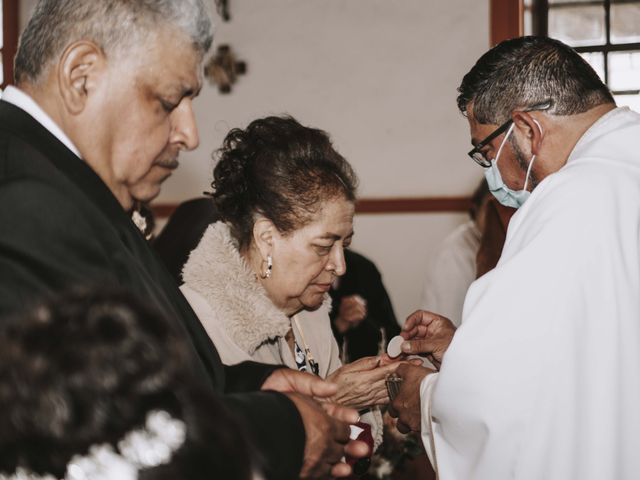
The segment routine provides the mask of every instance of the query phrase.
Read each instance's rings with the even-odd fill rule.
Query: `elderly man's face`
[[[509,140],[506,141],[498,160],[498,166],[503,180],[506,185],[515,190],[521,190],[524,186],[527,162],[513,147]],[[492,133],[499,127],[498,125],[478,123],[473,114],[472,106],[467,107],[467,118],[469,123],[471,139],[472,144],[475,146]],[[499,148],[505,138],[506,131],[492,140],[483,150],[485,157],[492,160],[496,157]]]
[[[89,117],[94,122],[84,134],[91,137],[91,144],[82,153],[86,160],[98,173],[126,210],[136,201],[148,201],[159,195],[161,183],[169,177],[178,164],[179,151],[195,149],[199,142],[192,103],[201,86],[200,66],[202,58],[193,48],[188,38],[180,32],[164,29],[131,52],[108,60],[104,75],[90,108]]]

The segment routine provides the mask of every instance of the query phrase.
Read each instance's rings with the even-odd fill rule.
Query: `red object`
[[[353,473],[348,479],[355,479],[367,473],[371,462],[371,457],[373,454],[374,441],[372,436],[371,425],[363,422],[358,422],[352,425],[354,425],[364,430],[359,433],[355,440],[362,441],[366,443],[369,447],[369,456],[362,458],[356,458],[348,456],[346,458],[346,462],[353,468]]]

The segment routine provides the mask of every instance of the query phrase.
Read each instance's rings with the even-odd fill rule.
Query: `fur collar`
[[[236,344],[245,351],[252,355],[259,346],[265,342],[274,340],[278,337],[284,337],[291,326],[290,319],[273,304],[251,270],[238,251],[237,244],[232,237],[228,226],[222,222],[216,222],[208,227],[197,247],[191,253],[183,271],[183,279],[186,285],[204,297],[218,320]]]

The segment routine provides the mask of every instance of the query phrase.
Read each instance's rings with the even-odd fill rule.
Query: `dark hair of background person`
[[[320,209],[323,201],[341,196],[350,201],[355,201],[357,179],[354,171],[348,163],[334,148],[328,135],[321,130],[305,127],[289,116],[271,116],[251,122],[245,130],[237,128],[230,131],[217,154],[218,162],[214,169],[213,198],[221,218],[230,225],[231,232],[239,244],[241,250],[250,245],[256,213],[270,219],[281,233],[287,234],[306,225]]]
[[[479,212],[483,205],[483,204],[490,194],[490,193],[486,179],[483,178],[474,191],[471,198],[471,206],[469,210],[469,215],[471,219],[475,221]]]
[[[251,463],[248,447],[237,424],[216,398],[199,390],[191,380],[186,362],[187,355],[180,338],[158,313],[139,303],[125,293],[112,292],[104,293],[74,291],[40,306],[31,312],[3,322],[0,338],[0,471],[10,475],[20,466],[40,475],[51,474],[63,479],[68,463],[74,455],[86,455],[92,445],[112,444],[113,448],[128,432],[142,427],[150,410],[164,410],[187,425],[187,436],[184,443],[173,455],[169,463],[140,471],[142,480],[226,478],[251,478]]]
[[[550,102],[550,107],[545,111],[554,115],[571,115],[581,113],[602,104],[615,102],[609,90],[589,64],[572,48],[559,41],[547,37],[525,36],[502,42],[484,54],[464,77],[458,89],[457,105],[461,113],[466,114],[467,107],[472,103],[474,116],[479,123],[499,125],[508,120],[515,109],[529,107],[544,102]]]

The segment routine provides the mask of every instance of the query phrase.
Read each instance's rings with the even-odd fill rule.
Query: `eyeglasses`
[[[491,167],[491,161],[487,159],[482,149],[493,140],[498,136],[506,131],[509,127],[513,121],[509,119],[495,130],[488,136],[474,147],[468,154],[476,163],[485,168]]]
[[[485,168],[491,167],[491,161],[487,159],[482,149],[497,137],[503,133],[509,128],[513,121],[509,119],[495,130],[488,136],[476,145],[468,154],[476,163]],[[538,103],[524,110],[525,112],[536,111],[541,111],[548,110],[553,105],[553,101],[550,99],[543,102]]]

